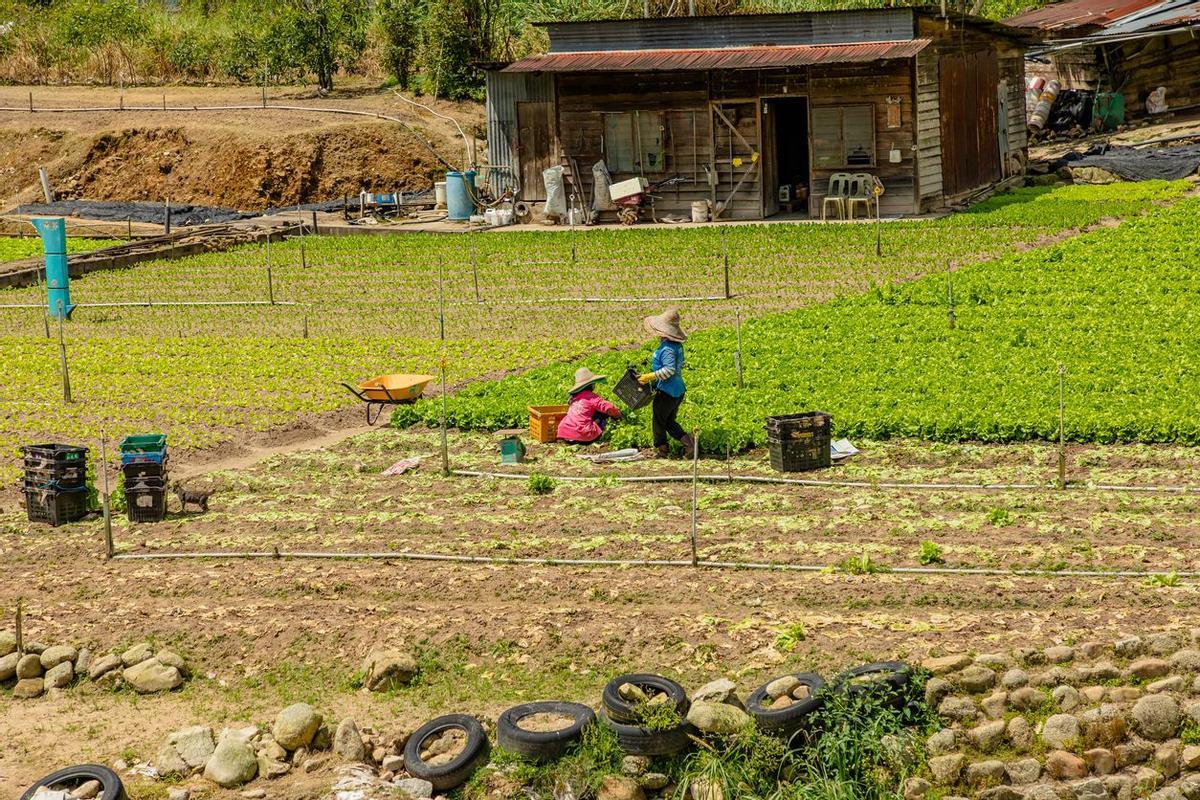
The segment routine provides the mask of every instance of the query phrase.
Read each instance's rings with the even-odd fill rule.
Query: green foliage
[[[552,797],[566,789],[575,797],[593,797],[606,776],[619,774],[624,754],[613,731],[604,724],[594,724],[585,728],[580,741],[569,749],[563,758],[544,765],[534,764],[517,755],[498,749],[494,750],[488,767],[476,773],[464,788],[462,794],[463,800],[498,800],[525,800],[529,796]]]
[[[1147,578],[1145,582],[1147,586],[1163,588],[1172,588],[1177,587],[1180,583],[1180,575],[1173,571],[1165,574],[1154,574]]]
[[[873,560],[869,554],[865,552],[858,556],[849,556],[835,566],[837,570],[855,575],[863,575],[884,573],[889,571],[888,567]]]
[[[707,788],[700,794],[712,798],[770,798],[777,794],[781,780],[790,771],[795,757],[783,740],[761,733],[752,726],[735,734],[710,741],[686,757],[679,770],[679,800],[686,800],[692,797],[691,786],[696,785]]]
[[[806,629],[803,622],[798,621],[789,624],[778,630],[774,642],[775,649],[784,652],[793,652],[798,645],[806,638]]]
[[[400,89],[408,89],[412,86],[414,67],[421,39],[420,20],[425,16],[426,0],[380,0],[377,6],[377,27],[382,43],[381,59],[388,72],[395,78]]]
[[[557,484],[554,478],[535,472],[530,474],[527,483],[527,489],[531,494],[538,495],[544,495],[553,492]]]
[[[664,731],[676,728],[682,723],[683,719],[674,706],[666,702],[653,702],[652,700],[639,702],[632,705],[631,712],[635,724],[648,730],[655,731]]]
[[[1190,718],[1185,724],[1180,736],[1182,743],[1186,745],[1200,745],[1200,723]]]
[[[366,30],[368,9],[366,0],[287,0],[284,6],[284,13],[278,16],[273,30],[281,32],[296,62],[303,65],[317,77],[319,87],[327,92],[333,89],[333,78],[339,69],[351,66],[361,55],[366,45]]]
[[[930,540],[926,540],[921,542],[918,554],[918,562],[923,565],[928,566],[938,565],[944,563],[944,555],[943,548],[935,542]]]
[[[1006,527],[1011,525],[1015,521],[1012,514],[1007,508],[995,508],[990,511],[988,515],[988,523],[995,527]]]

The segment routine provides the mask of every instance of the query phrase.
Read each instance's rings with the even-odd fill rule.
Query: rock
[[[56,664],[47,671],[44,677],[44,681],[46,689],[60,689],[68,687],[74,681],[74,671],[73,662],[68,660]]]
[[[1034,731],[1028,720],[1021,716],[1016,716],[1009,721],[1007,726],[1006,735],[1009,742],[1017,751],[1022,752],[1032,749],[1035,743],[1035,736]]]
[[[433,787],[430,782],[422,779],[408,778],[396,782],[394,784],[400,793],[416,800],[427,800],[433,796]]]
[[[1074,792],[1059,784],[1037,784],[1026,789],[1026,800],[1075,800]]]
[[[939,785],[951,786],[957,783],[966,763],[966,758],[961,752],[948,755],[933,757],[928,760],[928,765],[931,773]]]
[[[245,791],[239,794],[240,796],[249,800],[261,800],[266,797],[267,794],[265,789],[258,788]]]
[[[965,654],[958,654],[943,657],[926,659],[922,663],[921,667],[936,676],[960,671],[971,665],[974,659]]]
[[[190,800],[190,791],[184,788],[172,788],[168,790],[168,795],[167,793],[168,800]]]
[[[1144,796],[1152,792],[1162,785],[1163,781],[1163,776],[1153,769],[1146,767],[1142,767],[1136,773],[1134,777],[1134,792],[1139,796]]]
[[[597,793],[597,800],[644,800],[645,794],[637,781],[627,777],[609,775],[604,777]]]
[[[969,764],[966,769],[966,781],[968,785],[977,790],[1000,785],[1006,776],[1004,762],[993,759]]]
[[[224,788],[234,788],[253,780],[258,770],[258,762],[254,752],[248,743],[236,737],[226,737],[218,744],[203,770],[204,777]]]
[[[1048,702],[1046,694],[1038,689],[1026,686],[1015,690],[1009,694],[1008,701],[1012,708],[1019,711],[1033,711],[1039,709]]]
[[[1133,786],[1133,780],[1131,776],[1123,775],[1109,775],[1104,778],[1104,785],[1110,797],[1116,800],[1132,800]]]
[[[932,756],[943,755],[954,752],[958,746],[958,732],[949,728],[943,728],[930,736],[926,742],[926,751]]]
[[[1184,800],[1184,795],[1177,787],[1169,786],[1155,792],[1150,796],[1150,800]]]
[[[1014,654],[1019,661],[1028,666],[1039,665],[1045,663],[1045,657],[1043,652],[1039,649],[1028,647],[1021,647],[1014,650]]]
[[[1068,714],[1056,714],[1046,719],[1041,732],[1041,738],[1049,747],[1061,750],[1072,749],[1080,740],[1080,721],[1075,717]]]
[[[164,665],[153,657],[125,669],[122,674],[123,679],[137,692],[143,694],[149,694],[172,690],[182,685],[183,679],[178,670],[174,667]]]
[[[1107,648],[1106,643],[1092,641],[1079,644],[1076,648],[1078,655],[1086,659],[1093,660],[1102,655]]]
[[[892,769],[902,767],[916,769],[923,763],[923,759],[919,737],[915,732],[906,730],[896,734],[886,734],[880,738],[880,750],[884,760]]]
[[[1102,781],[1096,778],[1083,780],[1073,786],[1076,800],[1109,800],[1108,790]]]
[[[1180,781],[1178,785],[1179,790],[1187,800],[1200,800],[1200,776],[1190,776]]]
[[[1081,683],[1080,673],[1074,669],[1057,665],[1031,679],[1031,683],[1036,686],[1050,688],[1061,684],[1074,685]]]
[[[691,800],[725,800],[724,790],[720,784],[705,778],[698,778],[691,781],[688,789]]]
[[[107,655],[93,661],[88,670],[88,676],[93,681],[97,680],[106,674],[122,666],[122,662],[119,656],[113,655]]]
[[[1170,742],[1157,746],[1150,765],[1168,779],[1175,777],[1180,771],[1180,746],[1178,742]]]
[[[711,734],[726,735],[735,733],[745,728],[752,723],[750,716],[740,709],[723,703],[694,702],[688,712],[687,721],[702,732]]]
[[[1092,748],[1083,753],[1084,760],[1086,761],[1091,772],[1097,775],[1103,776],[1108,775],[1114,772],[1116,768],[1114,755],[1110,750],[1103,748]]]
[[[1004,740],[1006,729],[1006,723],[1002,720],[985,723],[967,732],[968,738],[974,747],[984,753],[990,753],[997,749]]]
[[[1113,703],[1132,703],[1144,695],[1140,688],[1129,686],[1116,686],[1110,688],[1106,694],[1106,700]]]
[[[1179,692],[1184,690],[1185,684],[1184,679],[1180,676],[1175,675],[1160,679],[1149,683],[1146,687],[1147,694],[1156,694],[1164,692]]]
[[[1171,668],[1170,662],[1157,658],[1142,658],[1130,664],[1127,671],[1129,675],[1141,680],[1149,680],[1161,677],[1168,674]]]
[[[1115,705],[1107,704],[1084,712],[1080,717],[1082,741],[1086,747],[1111,747],[1122,742],[1125,738],[1127,725],[1124,713]]]
[[[84,676],[88,675],[92,661],[92,655],[91,650],[85,647],[80,649],[74,663],[74,670],[77,675]]]
[[[773,701],[781,697],[790,696],[793,691],[801,685],[800,681],[790,674],[776,679],[767,684],[766,689],[767,696]]]
[[[1051,693],[1051,698],[1056,705],[1063,711],[1068,712],[1075,710],[1080,704],[1080,698],[1078,690],[1070,686],[1057,686]]]
[[[353,719],[346,718],[339,723],[333,738],[332,748],[334,753],[344,760],[354,762],[361,762],[366,760],[366,751],[362,737]]]
[[[24,653],[29,654],[39,655],[47,649],[48,645],[38,641],[29,641],[27,640],[23,642]]]
[[[1144,696],[1132,708],[1133,727],[1144,737],[1153,741],[1163,741],[1173,737],[1179,729],[1181,716],[1178,704],[1172,696],[1163,694]]]
[[[304,759],[301,765],[302,770],[307,774],[317,771],[325,767],[328,762],[330,757],[326,754],[321,756],[311,756]]]
[[[85,782],[70,792],[69,797],[73,800],[91,800],[99,794],[102,788],[101,782],[93,779]]]
[[[322,721],[322,716],[310,705],[303,703],[297,703],[283,709],[277,715],[272,729],[272,733],[276,741],[287,750],[295,750],[301,747],[307,747],[312,741]]]
[[[973,700],[969,697],[957,696],[952,695],[942,700],[938,707],[938,714],[948,719],[960,721],[968,721],[976,719],[980,714]]]
[[[1183,746],[1180,758],[1181,764],[1183,768],[1190,770],[1200,769],[1200,746],[1194,745]]]
[[[974,663],[981,666],[987,667],[996,671],[1006,670],[1013,664],[1012,659],[1003,654],[995,653],[984,653],[975,655]]]
[[[979,703],[983,711],[988,718],[1000,720],[1004,715],[1007,707],[1008,693],[1000,691],[988,696]]]
[[[160,776],[167,778],[187,776],[192,773],[192,769],[181,757],[174,747],[165,742],[158,751],[152,762],[154,768]]]
[[[623,683],[618,688],[618,693],[621,698],[630,703],[646,703],[649,699],[647,694],[642,688],[635,684],[631,683]]]
[[[16,652],[16,638],[14,633],[7,631],[0,631],[0,657],[4,657]]]
[[[1124,769],[1133,765],[1145,763],[1154,755],[1154,746],[1142,740],[1135,740],[1113,747],[1113,753],[1117,769]]]
[[[1128,636],[1114,642],[1114,653],[1123,658],[1132,658],[1141,654],[1143,650],[1143,646],[1141,638],[1137,636]]]
[[[1092,682],[1098,682],[1118,679],[1121,675],[1120,670],[1110,662],[1104,661],[1091,666],[1079,667],[1078,671],[1082,680]]]
[[[736,683],[726,678],[722,678],[707,683],[692,694],[693,701],[700,701],[730,704],[744,709],[742,702],[738,697]]]
[[[44,682],[42,678],[38,677],[24,678],[18,680],[12,691],[12,697],[15,699],[33,699],[41,696],[44,692]]]
[[[1186,708],[1185,712],[1192,722],[1200,725],[1200,702],[1190,703]]]
[[[903,783],[902,793],[904,800],[923,800],[932,788],[930,783],[922,778],[918,777],[910,777]]]
[[[160,649],[155,657],[159,662],[167,666],[175,667],[181,675],[186,677],[189,673],[188,668],[183,658],[173,651],[164,649]]]
[[[1080,689],[1080,698],[1082,703],[1089,705],[1095,705],[1100,703],[1104,699],[1107,689],[1105,686],[1089,686]]]
[[[10,681],[15,677],[17,664],[21,657],[20,654],[13,652],[0,658],[0,682]]]
[[[362,668],[364,689],[373,692],[383,692],[395,690],[411,684],[418,670],[418,666],[414,657],[410,654],[394,650],[378,650],[370,653],[363,662]]]
[[[1068,646],[1053,646],[1045,649],[1044,654],[1048,662],[1057,664],[1066,663],[1073,661],[1075,656],[1075,652],[1073,648]]]
[[[148,643],[141,643],[133,646],[126,650],[120,657],[122,664],[126,667],[131,667],[153,657],[153,650]]]
[[[925,687],[925,698],[926,704],[932,708],[936,708],[941,702],[945,698],[953,693],[953,687],[946,679],[938,677],[933,677],[928,680]]]
[[[1191,673],[1200,672],[1200,650],[1190,648],[1177,651],[1170,657],[1170,661],[1173,667],[1178,670]]]
[[[322,723],[318,728],[309,746],[310,750],[317,751],[326,751],[331,750],[333,746],[334,732],[327,723]]]
[[[263,754],[259,754],[257,758],[258,762],[258,777],[273,780],[287,775],[291,770],[291,765],[285,760],[271,758]]]
[[[637,777],[642,775],[648,771],[651,765],[651,758],[644,756],[640,756],[628,755],[623,758],[621,768],[622,774],[632,777]]]
[[[121,669],[114,669],[102,675],[94,682],[97,687],[114,691],[120,688],[124,685]]]
[[[18,660],[15,670],[15,676],[19,679],[23,679],[36,678],[40,677],[43,673],[39,656],[35,654],[27,653]]]
[[[1029,675],[1022,669],[1016,667],[1005,672],[1001,680],[1001,684],[1007,689],[1011,690],[1021,688],[1027,685],[1029,681]]]
[[[1026,758],[1006,764],[1006,773],[1011,784],[1016,785],[1029,785],[1034,783],[1040,778],[1042,770],[1040,764],[1036,758]]]
[[[1176,635],[1170,632],[1161,632],[1145,637],[1145,646],[1147,651],[1155,655],[1166,655],[1176,650],[1179,646],[1179,641]]]
[[[1045,771],[1048,776],[1057,780],[1073,780],[1085,777],[1088,773],[1087,763],[1081,758],[1072,753],[1060,749],[1052,752],[1046,757]]]
[[[1019,791],[1010,786],[1002,785],[978,791],[976,795],[977,800],[1024,800],[1024,795]]]
[[[996,683],[996,675],[994,671],[988,668],[976,665],[972,665],[951,676],[950,680],[955,683],[964,691],[971,694],[977,694],[991,689]]]
[[[188,766],[193,771],[199,771],[204,767],[215,751],[215,743],[212,729],[208,726],[198,725],[173,732],[167,737],[166,744],[170,746]]]
[[[47,648],[40,656],[40,662],[43,670],[49,670],[65,662],[69,662],[73,663],[78,656],[78,652],[76,648],[68,645],[60,645]]]
[[[655,791],[663,789],[669,785],[670,779],[666,774],[654,772],[655,773],[647,773],[640,778],[639,784],[644,790]]]

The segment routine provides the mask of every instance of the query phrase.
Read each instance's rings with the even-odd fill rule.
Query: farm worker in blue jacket
[[[680,315],[677,309],[669,309],[659,315],[644,318],[644,326],[649,333],[659,337],[660,343],[652,358],[651,371],[637,377],[642,385],[654,385],[652,428],[654,445],[659,457],[666,457],[668,453],[668,435],[680,441],[689,457],[693,456],[695,444],[691,436],[682,428],[677,419],[679,408],[685,397],[685,387],[682,377],[682,369],[684,365],[684,343],[688,337],[680,328]]]

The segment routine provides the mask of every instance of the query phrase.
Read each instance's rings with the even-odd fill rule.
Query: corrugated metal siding
[[[768,45],[804,45],[906,40],[913,38],[913,17],[910,9],[899,8],[829,13],[748,15],[689,18],[660,18],[547,24],[551,53],[602,51],[729,48]]]
[[[921,205],[928,207],[938,206],[943,192],[938,57],[934,51],[927,50],[916,58],[916,130],[919,185],[921,199],[932,201]]]
[[[752,69],[810,66],[819,64],[862,63],[891,59],[912,58],[931,42],[927,38],[896,42],[881,42],[810,46],[772,46],[736,48],[665,50],[603,51],[563,53],[532,56],[518,61],[504,68],[504,72],[644,72]]]
[[[486,110],[488,163],[493,168],[500,167],[515,170],[517,166],[517,102],[552,102],[554,98],[553,76],[546,74],[518,73],[506,73],[489,70],[486,74]],[[493,169],[489,176],[498,189],[514,188],[513,172]]]

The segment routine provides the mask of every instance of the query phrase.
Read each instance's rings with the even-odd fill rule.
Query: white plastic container
[[[646,192],[648,188],[648,183],[644,178],[636,177],[621,182],[612,184],[610,188],[610,194],[611,198],[614,202],[629,197]]]
[[[497,224],[501,226],[505,226],[513,224],[513,212],[511,208],[500,208],[496,210]]]
[[[691,205],[691,217],[693,223],[707,222],[709,217],[708,204],[708,200],[700,200],[698,201],[693,201]]]
[[[440,181],[434,183],[435,197],[435,204],[438,209],[443,209],[447,207],[447,185],[445,181]]]
[[[484,223],[492,227],[498,225],[497,209],[490,208],[484,209]]]

